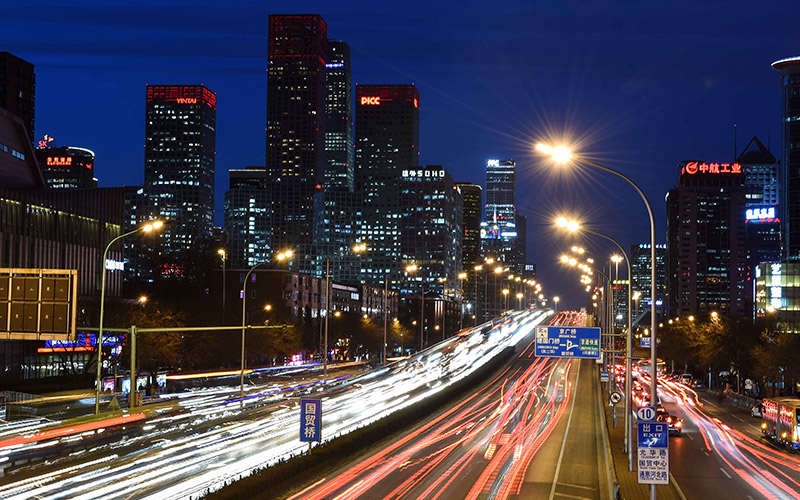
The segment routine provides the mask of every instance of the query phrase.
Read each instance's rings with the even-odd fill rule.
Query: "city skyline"
[[[473,2],[457,13],[434,5],[424,11],[429,18],[450,16],[436,38],[427,33],[426,16],[411,9],[404,18],[387,21],[352,4],[333,9],[322,2],[299,2],[292,12],[321,14],[329,26],[328,38],[346,41],[352,48],[353,83],[415,83],[425,96],[420,113],[420,164],[444,164],[456,181],[483,184],[484,166],[489,158],[515,158],[519,166],[519,211],[529,216],[530,245],[528,261],[537,262],[546,290],[581,299],[578,286],[558,291],[547,285],[569,275],[553,264],[564,245],[547,226],[552,210],[582,211],[583,219],[629,244],[646,241],[646,217],[636,198],[624,186],[583,174],[555,180],[529,151],[530,143],[568,126],[583,139],[579,149],[619,168],[643,186],[655,208],[659,242],[664,242],[664,193],[676,184],[674,165],[685,158],[732,158],[734,151],[733,123],[737,123],[739,149],[755,134],[771,145],[771,152],[779,157],[780,96],[778,75],[769,63],[800,52],[789,34],[790,11],[799,7],[786,2],[751,10],[697,6],[689,3],[670,7],[673,11],[659,14],[644,7],[628,8],[625,19],[597,8],[539,7],[511,4],[496,12],[483,12]],[[144,107],[140,97],[146,84],[205,84],[219,94],[218,141],[215,225],[221,226],[227,171],[260,164],[263,158],[263,127],[266,105],[267,15],[277,9],[238,4],[177,17],[180,7],[159,7],[162,16],[149,16],[146,9],[122,6],[100,11],[89,6],[53,7],[37,11],[3,8],[10,27],[3,48],[35,64],[37,76],[36,137],[51,133],[59,142],[96,151],[96,174],[102,187],[142,183]],[[520,49],[515,56],[501,49],[528,38],[535,41],[536,50]],[[140,30],[149,30],[157,44],[138,36]],[[580,189],[566,189],[577,178],[587,182]],[[183,36],[189,29],[203,33],[199,38]],[[518,28],[527,21],[530,27],[521,34]],[[55,18],[59,29],[47,29]],[[624,225],[617,221],[634,213]],[[585,304],[567,300],[563,306]],[[658,103],[643,109],[642,102]]]

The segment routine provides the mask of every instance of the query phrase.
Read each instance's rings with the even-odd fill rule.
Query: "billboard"
[[[77,281],[77,270],[41,269],[14,269],[0,268],[0,339],[9,340],[74,340],[76,335]]]

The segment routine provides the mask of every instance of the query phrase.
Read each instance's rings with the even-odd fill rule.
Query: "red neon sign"
[[[740,164],[736,163],[711,163],[709,164],[697,162],[687,162],[685,166],[681,168],[681,175],[685,174],[692,175],[700,173],[703,174],[725,174],[730,173],[737,174],[742,173],[742,168]]]
[[[375,96],[371,97],[361,97],[361,105],[380,105],[380,97],[378,96]]]
[[[47,166],[68,166],[72,164],[72,157],[47,157],[46,162]]]
[[[197,99],[195,98],[176,98],[176,102],[182,104],[195,104],[197,103]]]

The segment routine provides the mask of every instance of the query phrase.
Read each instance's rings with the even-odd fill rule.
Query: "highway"
[[[760,419],[751,418],[747,412],[699,396],[697,392],[679,383],[660,379],[659,392],[663,405],[671,414],[680,416],[684,421],[682,436],[670,438],[670,466],[672,475],[688,500],[716,498],[751,500],[760,499],[800,499],[800,458],[761,440]]]
[[[328,386],[314,385],[293,391],[250,393],[244,399],[217,394],[193,394],[176,403],[125,415],[114,425],[92,422],[73,425],[67,428],[39,421],[26,430],[13,429],[0,437],[0,464],[14,461],[18,455],[46,449],[51,458],[22,466],[9,467],[4,472],[0,494],[3,499],[112,498],[198,498],[254,471],[303,452],[308,445],[299,441],[299,396],[311,395],[321,396],[323,408],[323,438],[329,440],[374,421],[424,398],[433,397],[446,386],[467,376],[486,362],[528,337],[535,326],[548,317],[548,312],[524,312],[511,315],[495,325],[483,326],[436,345],[411,358],[371,372],[360,377]],[[514,414],[508,413],[506,418],[509,429],[527,422],[514,422]],[[542,368],[525,376],[532,382],[543,375]],[[508,397],[523,398],[519,391],[510,391]]]
[[[547,498],[560,497],[592,500],[601,498],[598,449],[594,413],[588,419],[586,410],[597,407],[597,391],[592,379],[592,362],[565,359],[535,358],[533,336],[527,339],[512,363],[493,378],[473,390],[452,406],[396,438],[380,444],[358,459],[321,478],[316,478],[287,497],[291,500],[356,499],[466,499]],[[559,315],[554,321],[562,321],[570,315]]]

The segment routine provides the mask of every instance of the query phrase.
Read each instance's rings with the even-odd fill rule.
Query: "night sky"
[[[656,212],[658,242],[664,242],[664,196],[677,180],[676,163],[682,160],[731,161],[734,157],[734,123],[740,149],[755,134],[780,157],[780,101],[778,73],[769,67],[774,60],[800,54],[800,2],[794,0],[760,2],[732,1],[502,2],[334,1],[186,2],[97,0],[76,2],[4,2],[0,9],[0,47],[35,64],[37,78],[36,135],[51,134],[59,145],[84,146],[96,152],[96,174],[101,186],[142,184],[146,84],[204,84],[217,93],[216,225],[222,225],[222,203],[230,169],[264,164],[265,149],[267,18],[270,13],[319,13],[327,20],[329,37],[351,44],[353,84],[416,84],[420,93],[421,164],[443,164],[456,180],[484,184],[486,159],[516,159],[518,168],[517,209],[528,218],[528,260],[536,262],[547,294],[562,296],[561,306],[585,306],[585,298],[574,272],[560,269],[556,258],[571,242],[552,228],[554,214],[569,213],[626,245],[650,240],[645,208],[632,189],[609,175],[586,170],[556,171],[532,154],[532,144],[541,139],[569,141],[582,153],[628,175],[645,190]],[[607,245],[593,246],[601,257],[611,253]]]

